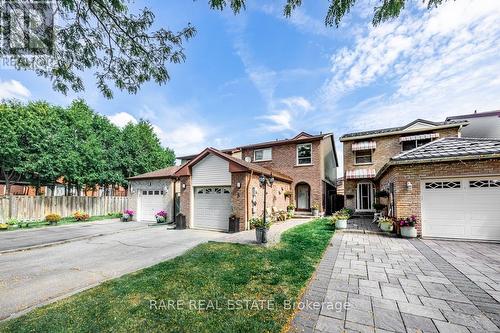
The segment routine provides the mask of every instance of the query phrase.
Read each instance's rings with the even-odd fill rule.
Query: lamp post
[[[268,178],[266,178],[266,176],[262,174],[259,178],[260,185],[264,188],[264,212],[263,221],[265,226],[266,224],[267,215],[266,202],[267,192],[267,188],[268,184],[271,188],[274,182],[274,178],[272,175]]]

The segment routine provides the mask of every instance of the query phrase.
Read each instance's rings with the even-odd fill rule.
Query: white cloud
[[[27,88],[20,82],[16,80],[11,80],[7,81],[0,81],[0,99],[9,99],[16,98],[14,99],[29,97],[31,93],[28,88]]]
[[[268,120],[270,123],[263,124],[261,128],[265,129],[267,131],[274,132],[278,132],[288,130],[292,130],[292,113],[288,110],[279,110],[269,115],[265,115],[260,117],[262,119]]]
[[[194,123],[188,123],[184,124],[181,124],[161,134],[163,138],[162,142],[169,147],[174,149],[177,155],[181,155],[195,153],[199,152],[207,147],[207,131],[201,126]]]
[[[121,128],[125,127],[128,123],[132,123],[135,124],[138,122],[136,118],[132,115],[130,113],[124,112],[120,112],[113,115],[107,116],[110,121],[117,126]]]
[[[331,113],[337,113],[342,98],[356,93],[360,96],[358,105],[341,111],[347,115],[348,131],[401,125],[416,118],[428,118],[443,121],[445,116],[478,110],[498,109],[499,105],[498,97],[500,93],[500,2],[496,0],[456,1],[447,2],[435,9],[429,11],[421,8],[413,16],[407,12],[397,20],[375,28],[367,27],[364,33],[355,40],[353,47],[344,49],[332,55],[332,76],[325,84],[322,91],[325,109]],[[366,89],[378,85],[387,87],[383,93],[378,92],[378,96],[365,95]]]

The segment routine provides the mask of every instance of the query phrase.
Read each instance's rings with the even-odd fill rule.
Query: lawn
[[[290,301],[296,301],[314,270],[328,244],[333,232],[328,219],[317,219],[312,222],[298,226],[284,233],[279,244],[268,248],[246,245],[212,242],[200,245],[181,256],[108,282],[68,298],[35,310],[25,315],[0,324],[0,332],[134,332],[138,331],[189,332],[280,332],[288,322],[294,310],[283,305]]]
[[[11,225],[8,226],[8,229],[4,229],[0,230],[0,232],[5,231],[12,231],[22,229],[28,229],[50,227],[56,227],[43,220],[35,221],[14,220],[10,223],[15,223],[18,227],[14,227]],[[113,219],[120,218],[122,214],[118,213],[112,213],[105,215],[91,216],[88,220],[82,221],[78,221],[72,216],[63,218],[58,222],[56,226],[70,224],[83,223]]]

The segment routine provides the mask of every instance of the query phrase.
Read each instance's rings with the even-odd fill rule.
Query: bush
[[[49,214],[45,217],[45,221],[52,223],[56,223],[60,221],[61,220],[61,216],[57,214]]]
[[[5,223],[1,223],[0,226],[0,230],[7,230],[9,226],[9,225]]]
[[[85,221],[89,220],[90,216],[89,214],[82,211],[76,211],[73,215],[76,221]]]

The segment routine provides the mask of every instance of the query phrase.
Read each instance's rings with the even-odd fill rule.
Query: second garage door
[[[228,230],[229,222],[229,217],[232,211],[231,206],[231,196],[230,187],[196,187],[194,191],[194,227],[197,228],[210,229],[226,231]]]
[[[138,209],[138,221],[156,221],[156,213],[162,210],[166,210],[166,201],[164,197],[164,190],[145,190],[140,192],[140,201]]]
[[[422,236],[438,237],[500,241],[500,177],[493,178],[486,177],[482,178],[444,179],[428,180],[422,181]]]

